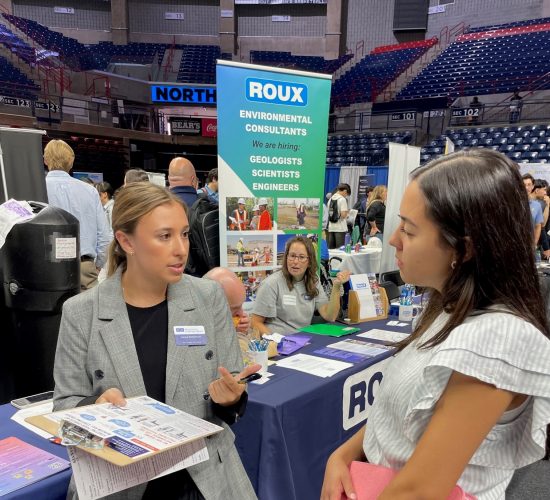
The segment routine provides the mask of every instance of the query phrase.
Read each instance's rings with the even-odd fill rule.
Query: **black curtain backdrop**
[[[18,200],[48,202],[47,197],[42,149],[42,134],[37,131],[22,129],[0,129],[0,153],[4,162],[0,162],[3,171],[0,174],[0,203],[4,202],[11,198]],[[3,177],[5,177],[7,189],[7,194],[4,187]]]

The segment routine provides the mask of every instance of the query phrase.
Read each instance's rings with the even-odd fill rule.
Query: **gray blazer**
[[[228,426],[213,414],[210,402],[202,398],[210,382],[218,377],[217,366],[224,366],[230,371],[243,369],[242,358],[225,296],[217,283],[184,275],[179,283],[168,286],[168,312],[169,318],[168,345],[166,375],[166,403],[224,427],[224,431],[206,439],[210,460],[188,468],[190,475],[206,500],[236,500],[257,499],[234,445],[234,435]],[[121,285],[121,273],[120,268],[114,275],[94,288],[66,301],[63,308],[54,368],[55,387],[54,396],[54,410],[73,408],[85,397],[101,395],[105,390],[114,387],[119,388],[127,398],[146,394]],[[206,346],[175,346],[174,326],[204,325],[208,340]],[[109,496],[110,499],[125,500],[142,498],[146,483]],[[77,498],[73,480],[67,498]]]

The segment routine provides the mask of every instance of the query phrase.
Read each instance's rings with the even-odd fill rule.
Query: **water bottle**
[[[399,301],[400,302],[399,309],[399,321],[412,321],[413,315],[413,306],[412,302],[413,286],[408,284],[405,284],[402,289]]]
[[[350,252],[351,254],[351,237],[349,233],[346,233],[345,236],[345,252],[349,254]]]
[[[541,257],[541,253],[539,249],[538,248],[535,252],[535,261],[537,266],[542,263],[541,262],[542,258]]]
[[[380,293],[380,289],[374,273],[368,273],[368,278],[373,297],[376,313],[377,316],[381,316],[384,315],[384,310]]]

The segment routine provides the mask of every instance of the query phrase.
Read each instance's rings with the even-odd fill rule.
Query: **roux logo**
[[[246,96],[249,101],[298,106],[303,106],[307,105],[307,86],[302,84],[271,80],[250,78],[246,80]]]
[[[384,369],[391,358],[387,358],[377,363],[348,377],[344,383],[343,390],[343,398],[342,419],[343,429],[347,430],[367,420],[369,412],[374,402],[376,394],[382,381]]]

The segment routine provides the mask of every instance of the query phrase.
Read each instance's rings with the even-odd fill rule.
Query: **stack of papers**
[[[53,437],[52,434],[26,422],[25,419],[32,416],[41,415],[53,412],[53,403],[50,399],[50,401],[34,406],[20,410],[19,410],[12,415],[11,419],[29,430],[37,434],[46,439]]]
[[[370,343],[364,341],[353,339],[350,339],[330,344],[323,348],[315,351],[316,354],[345,360],[353,363],[360,362],[387,352],[389,348],[383,345]]]
[[[373,329],[366,332],[356,335],[359,337],[375,340],[381,341],[387,344],[399,342],[403,340],[410,335],[402,332],[377,329]]]
[[[57,432],[62,421],[79,427],[105,440],[105,445],[100,449],[70,446],[68,451],[80,500],[94,500],[207,460],[209,457],[204,438],[223,430],[223,428],[148,397],[127,398],[127,406],[118,407],[108,403],[75,408],[46,415],[31,417],[26,420],[50,432]]]
[[[350,276],[350,283],[351,289],[357,293],[357,297],[359,301],[359,318],[373,318],[377,316],[376,306],[371,287],[368,274],[359,274]]]
[[[314,356],[303,354],[298,354],[276,362],[277,366],[292,369],[303,372],[323,378],[330,377],[337,373],[353,366],[353,364],[340,361],[326,359]]]

